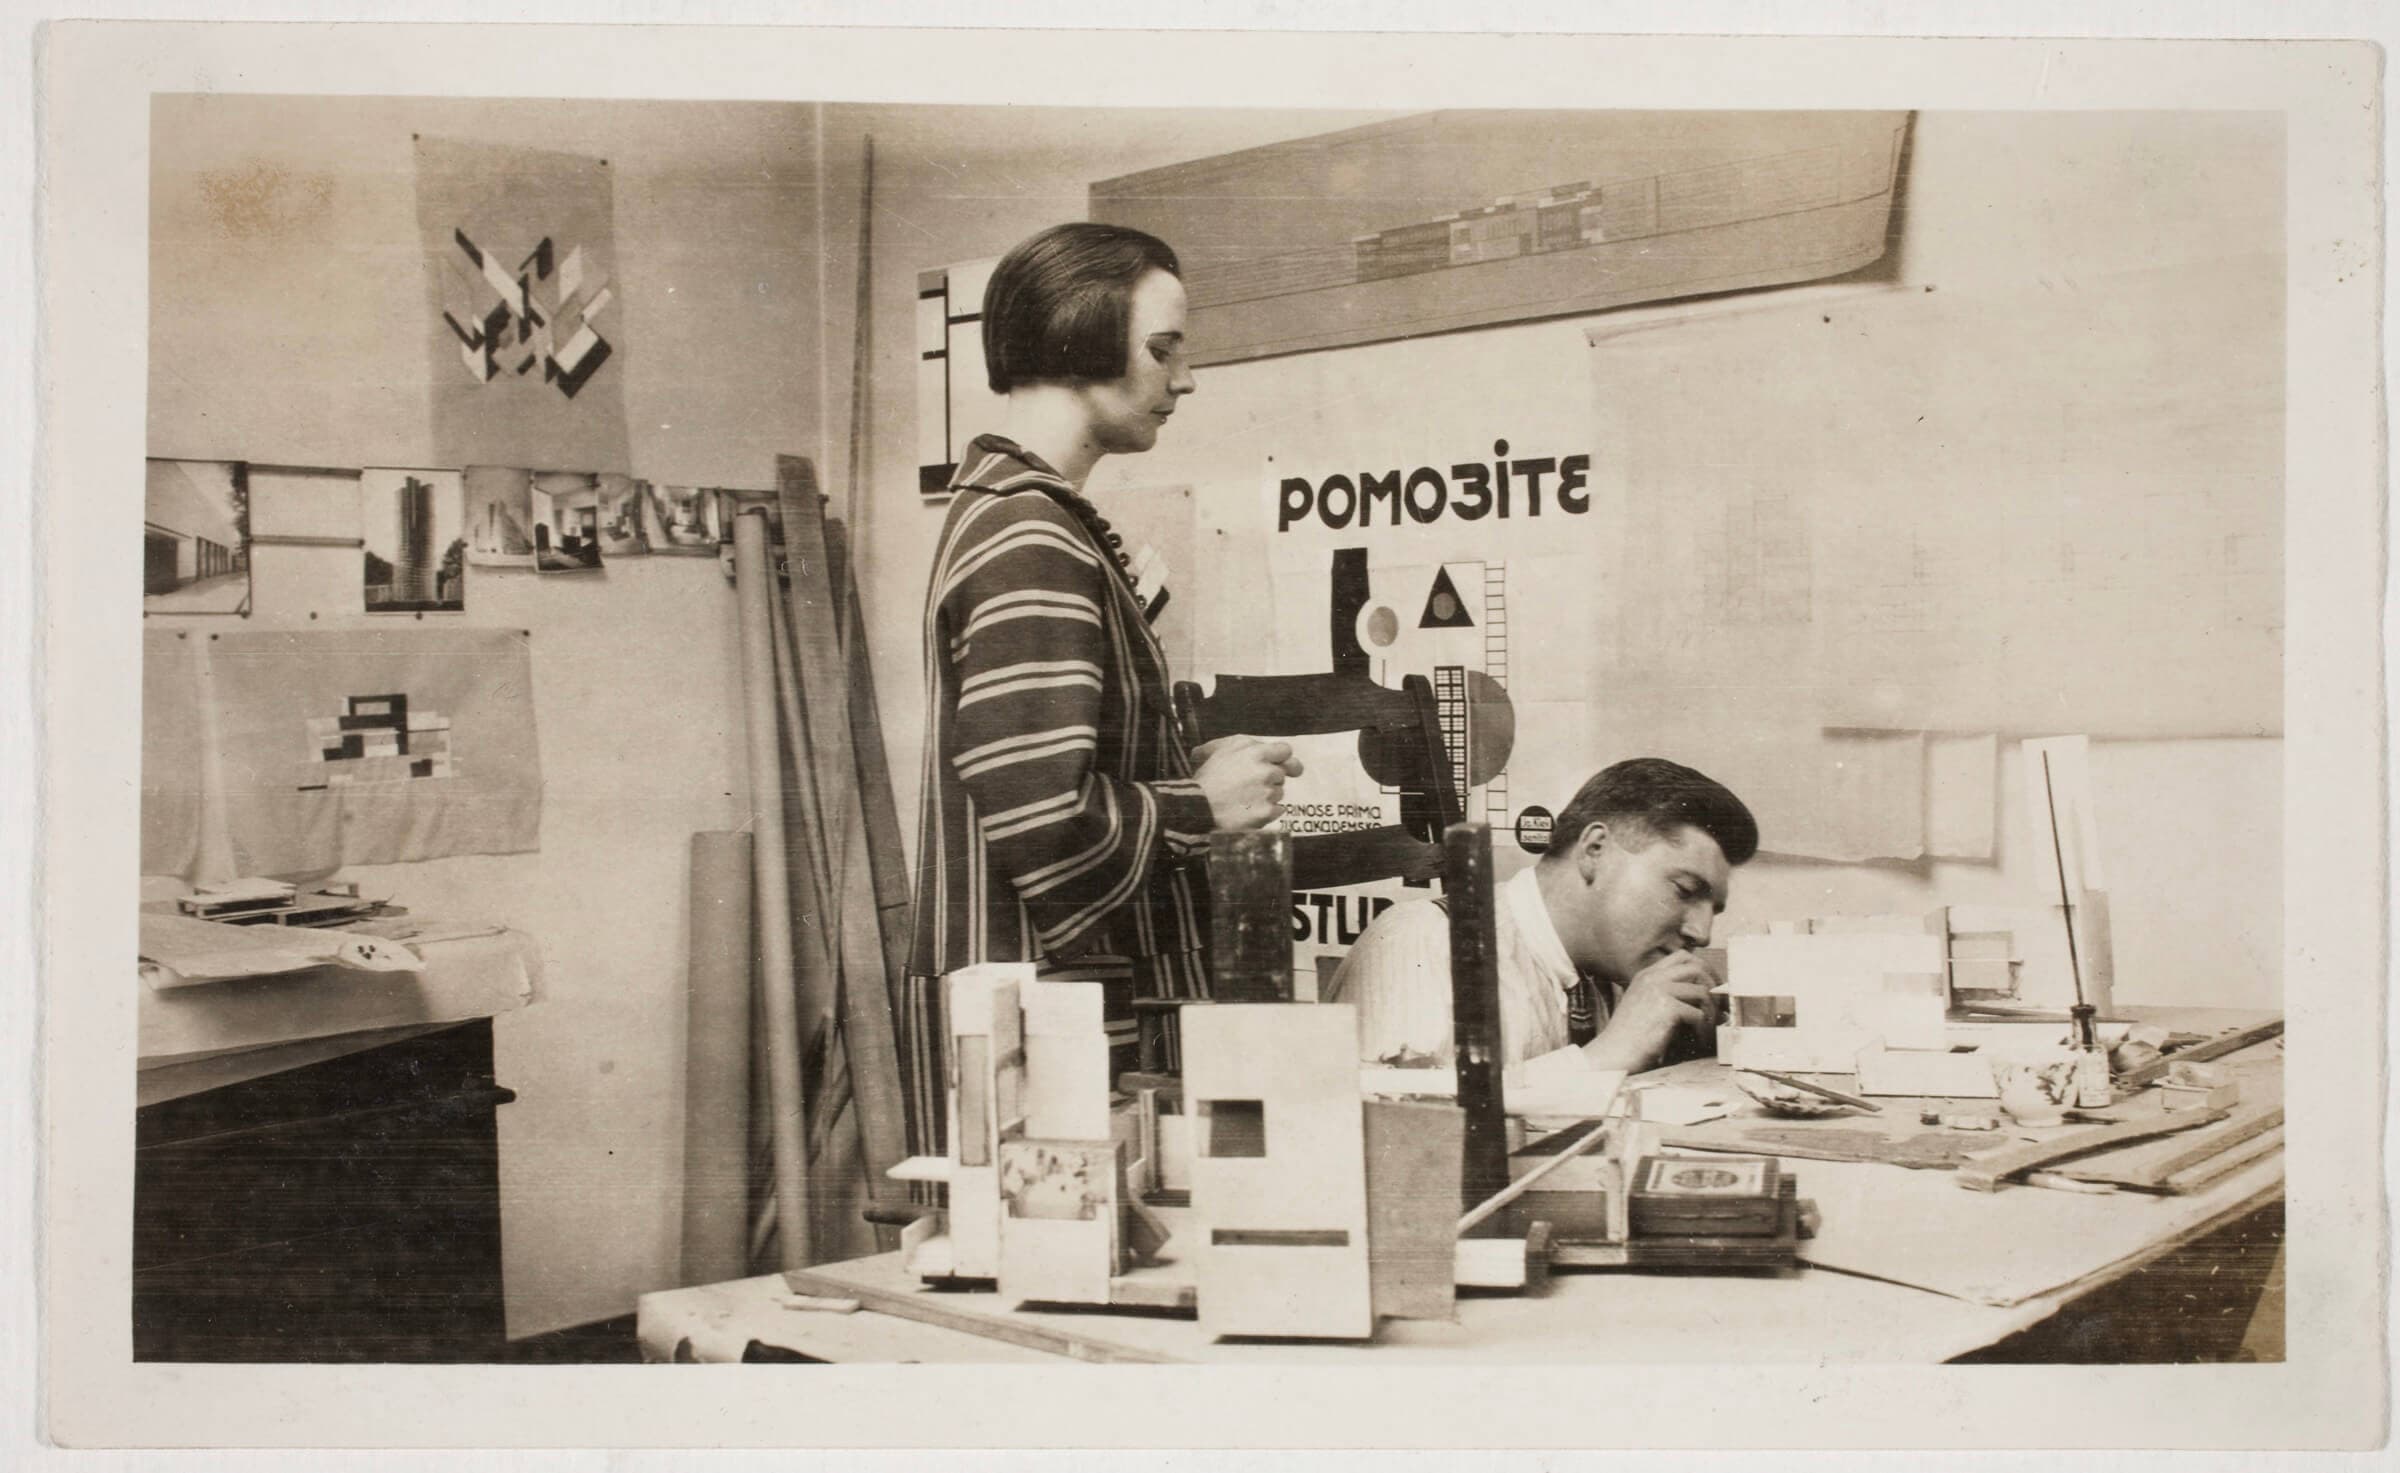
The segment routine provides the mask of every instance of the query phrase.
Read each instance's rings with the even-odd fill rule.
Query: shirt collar
[[[1073,492],[1073,486],[1041,457],[1004,436],[986,433],[973,439],[951,482],[952,489],[1015,490],[1028,485],[1041,484]]]
[[[1538,865],[1523,869],[1504,886],[1503,896],[1529,960],[1533,962],[1542,976],[1563,992],[1571,990],[1581,978],[1579,971],[1560,938],[1539,887]]]

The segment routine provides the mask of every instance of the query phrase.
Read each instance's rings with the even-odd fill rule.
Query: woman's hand
[[[1210,803],[1216,828],[1228,830],[1256,830],[1280,817],[1285,781],[1304,770],[1289,742],[1236,735],[1206,743],[1193,754],[1201,763],[1195,777]]]

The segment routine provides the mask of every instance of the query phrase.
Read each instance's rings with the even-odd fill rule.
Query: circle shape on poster
[[[1516,839],[1522,849],[1538,855],[1547,851],[1552,832],[1553,816],[1550,810],[1537,805],[1527,807],[1519,813],[1515,826]]]
[[[1472,737],[1468,783],[1480,788],[1504,771],[1513,752],[1515,721],[1513,703],[1502,684],[1482,671],[1468,670],[1465,679]]]
[[[1399,631],[1399,619],[1395,610],[1388,605],[1376,605],[1366,611],[1361,622],[1365,643],[1373,647],[1388,648],[1396,641]]]

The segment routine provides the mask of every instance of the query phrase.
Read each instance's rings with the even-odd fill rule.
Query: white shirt
[[[1399,903],[1378,917],[1336,970],[1332,999],[1356,1007],[1362,1061],[1386,1060],[1404,1049],[1449,1065],[1456,1056],[1452,1022],[1449,915],[1430,898]],[[1579,976],[1547,912],[1534,867],[1528,867],[1497,890],[1495,922],[1504,1068],[1569,1046],[1568,997]],[[1598,1022],[1607,1022],[1607,997],[1598,999]]]

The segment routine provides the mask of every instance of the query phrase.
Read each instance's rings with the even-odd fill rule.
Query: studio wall
[[[204,96],[155,104],[149,454],[337,467],[430,465],[424,267],[411,178],[414,133],[605,157],[614,173],[615,277],[626,351],[607,370],[621,373],[631,464],[617,468],[661,484],[771,488],[775,453],[812,451],[819,433],[815,145],[811,109],[795,105],[489,102]],[[748,809],[731,586],[714,557],[614,559],[596,576],[470,567],[465,612],[423,618],[529,631],[544,792],[539,852],[353,869],[364,887],[425,915],[498,919],[536,938],[544,961],[537,1003],[495,1022],[498,1076],[519,1098],[499,1113],[508,1333],[517,1337],[629,1313],[635,1295],[676,1283],[681,1217],[688,835],[742,826]],[[356,549],[276,546],[259,573],[247,628],[326,630],[407,620],[362,612]]]
[[[1525,386],[1507,432],[1529,442],[1574,434],[1590,402],[1587,330],[1601,320],[1658,327],[1807,294],[1835,302],[1847,292],[2006,290],[2072,282],[2104,291],[2110,276],[2159,266],[2231,262],[2280,252],[2282,138],[2272,117],[2180,114],[1948,114],[1928,110],[1913,119],[1891,254],[1856,280],[1506,326],[1202,370],[1199,387],[1153,453],[1103,461],[1088,489],[1105,510],[1136,505],[1144,490],[1190,487],[1207,570],[1175,569],[1184,630],[1169,649],[1197,678],[1261,669],[1255,638],[1232,617],[1240,602],[1271,597],[1261,546],[1211,540],[1209,510],[1263,499],[1262,456],[1279,438],[1368,434],[1353,399],[1392,397],[1391,385],[1427,385],[1407,436],[1489,385]],[[1104,136],[1038,110],[961,111],[946,130],[932,114],[836,108],[827,115],[828,228],[853,236],[859,134],[877,134],[876,360],[872,495],[858,513],[873,579],[868,617],[896,773],[914,772],[922,744],[920,597],[943,507],[918,501],[913,482],[913,273],[992,254],[1045,224],[1086,215],[1085,185],[1128,171],[1366,121],[1352,114],[1259,118],[1283,131],[1244,135],[1237,114],[1204,116],[1211,133],[1194,134],[1190,115],[1114,114]],[[2120,1000],[2262,1007],[2278,1003],[2282,929],[2280,875],[2282,743],[2273,737],[2101,742],[2094,752],[2095,799],[2108,855]],[[1991,779],[1992,859],[1839,864],[1762,858],[1738,878],[1729,924],[1813,913],[1911,911],[1946,902],[2028,898],[2044,874],[2029,846],[2018,757],[2004,739]],[[834,287],[827,310],[846,335],[849,291]],[[989,180],[1005,190],[962,189],[957,180]],[[1443,398],[1439,385],[1485,386]],[[922,236],[900,222],[934,221]]]

